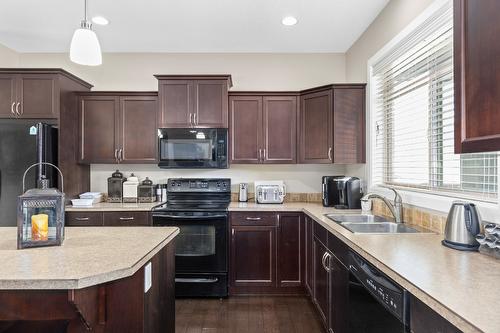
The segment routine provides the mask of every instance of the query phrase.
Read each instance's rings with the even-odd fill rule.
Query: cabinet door
[[[263,120],[262,97],[258,96],[231,96],[229,100],[230,106],[230,153],[231,163],[250,164],[257,164],[262,162],[262,128]]]
[[[467,153],[493,151],[500,150],[500,48],[498,37],[500,33],[500,23],[498,19],[500,11],[500,0],[454,0],[454,62],[455,124],[455,153]]]
[[[103,212],[103,222],[104,226],[147,226],[151,225],[150,213],[146,212],[133,212],[122,211],[118,212]]]
[[[310,217],[309,218],[306,214],[305,219],[305,285],[309,295],[313,296],[313,247],[313,222]]]
[[[330,270],[330,298],[329,327],[333,333],[348,333],[349,327],[349,271],[333,254],[328,261],[328,263]]]
[[[308,94],[301,96],[301,106],[299,111],[300,117],[300,133],[299,156],[299,163],[332,163],[332,96],[332,90],[323,91]]]
[[[161,80],[159,84],[159,100],[160,104],[159,113],[159,123],[160,127],[169,128],[178,128],[191,127],[193,124],[194,101],[193,94],[193,83],[189,80]]]
[[[156,163],[157,159],[157,123],[156,119],[157,111],[157,96],[122,96],[120,99],[120,145],[122,162],[129,163]]]
[[[324,262],[323,258],[328,251],[326,247],[320,242],[315,237],[314,242],[314,269],[313,292],[314,295],[313,300],[317,308],[325,326],[325,328],[328,320],[330,299],[330,275],[327,271],[324,266]]]
[[[16,98],[16,74],[0,74],[0,118],[12,118],[17,116],[15,113],[15,109],[17,101]]]
[[[365,163],[365,88],[335,88],[333,94],[333,162],[336,163],[348,164]]]
[[[412,333],[460,333],[462,332],[440,315],[425,304],[413,296],[410,299],[410,324]]]
[[[279,213],[278,218],[279,225],[278,232],[278,287],[301,287],[303,284],[304,269],[303,265],[304,253],[304,226],[300,213]]]
[[[264,123],[263,127],[264,133],[264,149],[263,153],[264,157],[264,163],[280,164],[281,163],[286,164],[287,163],[291,164],[296,163],[296,151],[297,131],[296,127],[297,109],[297,98],[294,96],[267,96],[263,98],[263,113]]]
[[[249,287],[272,288],[276,288],[276,227],[268,226],[234,226],[231,230],[231,283],[232,287]]]
[[[227,80],[197,80],[193,82],[195,94],[194,100],[195,106],[193,122],[196,127],[207,128],[228,128],[228,97]]]
[[[21,119],[22,118],[58,118],[59,103],[58,80],[56,75],[38,74],[19,74],[17,99],[20,104],[19,109]]]
[[[118,149],[118,128],[119,98],[116,96],[81,96],[79,106],[79,127],[80,131],[79,158],[82,163],[116,163],[116,149]]]

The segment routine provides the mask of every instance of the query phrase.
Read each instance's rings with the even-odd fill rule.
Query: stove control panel
[[[172,178],[168,180],[167,191],[170,192],[231,192],[231,180],[228,178],[200,179],[178,178]]]

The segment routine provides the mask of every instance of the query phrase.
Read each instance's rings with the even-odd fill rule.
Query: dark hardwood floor
[[[239,296],[221,300],[217,299],[176,299],[176,333],[193,333],[197,332],[210,333],[217,332],[234,333],[324,333],[320,320],[312,304],[306,297],[278,296]]]

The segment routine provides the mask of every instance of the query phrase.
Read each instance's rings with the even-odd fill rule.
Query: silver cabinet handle
[[[246,217],[246,220],[253,221],[258,221],[262,219],[261,217]]]
[[[263,152],[263,156],[262,161],[264,162],[266,159],[266,150],[264,147]]]
[[[11,112],[15,117],[16,115],[14,109],[14,107],[16,103],[17,102],[13,102],[11,106]]]
[[[80,221],[88,221],[89,219],[89,217],[76,217],[75,220]]]
[[[194,113],[194,124],[195,126],[198,125],[197,113]]]
[[[134,217],[120,217],[119,220],[124,221],[130,221],[134,220]]]
[[[235,229],[233,228],[232,227],[232,233],[231,231],[233,238],[235,234]]]
[[[193,126],[194,125],[193,120],[193,115],[191,112],[189,115],[189,120],[190,126]]]
[[[115,149],[114,155],[116,163],[120,162],[118,160],[118,149]]]
[[[175,282],[180,283],[214,283],[218,282],[218,278],[175,278]]]
[[[121,147],[119,150],[119,159],[121,163],[123,160],[123,150]]]
[[[17,102],[15,111],[17,112],[15,113],[19,116],[21,116],[22,112],[23,111],[19,111],[20,102]]]
[[[326,267],[325,265],[325,269],[329,274],[331,271],[331,254],[327,253],[326,258],[325,256],[325,261]]]
[[[333,151],[332,147],[329,147],[328,154],[328,158],[331,162],[332,160],[332,151]]]
[[[262,149],[259,148],[258,162],[260,162],[258,163],[262,162]]]
[[[322,264],[325,270],[325,271],[329,272],[331,271],[330,266],[330,261],[331,255],[327,252],[325,252],[322,258]],[[328,258],[328,265],[327,267],[326,261]]]

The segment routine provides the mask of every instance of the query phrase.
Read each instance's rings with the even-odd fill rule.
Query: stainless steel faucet
[[[364,197],[360,200],[365,200],[374,198],[381,199],[387,206],[391,212],[394,217],[396,223],[403,223],[403,207],[402,198],[398,192],[394,189],[390,188],[395,193],[394,204],[393,204],[386,198],[378,194],[374,193],[369,193],[363,196]]]

